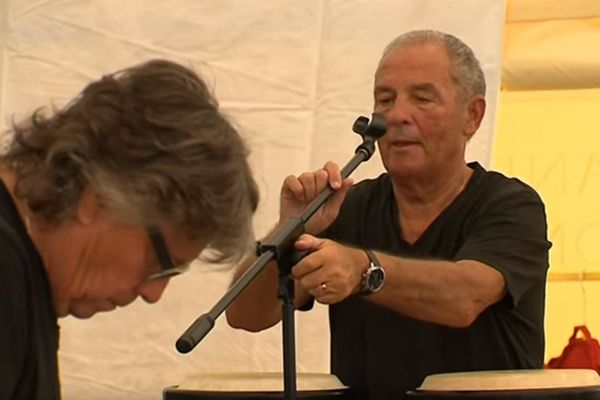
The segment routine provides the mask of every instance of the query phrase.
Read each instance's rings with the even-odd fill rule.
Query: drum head
[[[428,376],[418,389],[407,393],[408,397],[423,400],[451,400],[474,399],[505,400],[600,400],[600,376],[593,370],[560,369],[562,370],[522,370],[500,371],[486,371],[440,374]]]
[[[227,399],[244,400],[277,399],[284,399],[283,384],[283,375],[279,372],[266,372],[262,373],[220,373],[198,374],[186,377],[181,385],[167,388],[163,392],[163,400],[223,400]],[[297,398],[307,400],[346,400],[349,395],[349,390],[334,375],[317,373],[297,373]]]

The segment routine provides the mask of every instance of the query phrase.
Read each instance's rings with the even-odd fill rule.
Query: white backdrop
[[[0,124],[6,129],[11,118],[25,116],[39,106],[53,104],[62,105],[90,81],[105,73],[159,56],[178,61],[199,71],[213,88],[224,110],[235,120],[252,149],[251,161],[262,192],[261,204],[255,220],[257,236],[264,234],[276,221],[279,185],[285,176],[320,167],[329,158],[343,165],[349,160],[360,138],[350,131],[355,117],[371,113],[373,70],[386,43],[399,34],[411,29],[436,28],[455,34],[472,46],[483,64],[488,82],[488,114],[480,131],[468,148],[468,157],[488,165],[492,142],[498,93],[504,0],[169,0],[0,0]],[[71,318],[62,319],[60,360],[64,399],[160,399],[162,388],[180,383],[187,374],[212,371],[281,371],[280,325],[257,335],[229,329],[223,316],[202,344],[187,356],[176,353],[174,341],[196,317],[210,309],[226,290],[231,272],[200,264],[185,276],[173,280],[161,302],[151,307],[142,302],[84,321]],[[297,315],[298,371],[327,372],[329,359],[326,308],[318,306],[312,312]],[[356,180],[382,171],[377,156],[352,174]]]

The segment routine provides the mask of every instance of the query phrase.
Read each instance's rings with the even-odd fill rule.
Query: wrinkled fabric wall
[[[252,149],[251,161],[263,196],[254,222],[258,237],[267,232],[276,221],[279,185],[285,176],[321,166],[327,159],[346,164],[360,140],[350,129],[357,115],[371,115],[373,71],[384,46],[395,36],[407,30],[430,27],[454,33],[473,47],[484,67],[489,84],[487,116],[480,131],[468,148],[468,158],[489,164],[499,83],[500,50],[503,30],[504,8],[503,0],[283,0],[215,1],[173,0],[169,1],[117,0],[0,0],[0,111],[2,128],[7,127],[12,116],[19,118],[44,105],[62,105],[87,83],[106,73],[158,56],[178,61],[199,71],[214,89],[224,111],[233,118]],[[232,271],[197,264],[186,276],[173,279],[161,303],[150,307],[142,302],[84,321],[68,318],[61,320],[61,343],[60,358],[64,399],[160,399],[162,388],[179,383],[188,374],[211,371],[281,371],[280,325],[257,335],[229,329],[223,316],[214,329],[190,355],[179,355],[173,343],[196,317],[210,309],[226,290]],[[314,311],[296,316],[298,371],[328,372],[328,335],[325,307],[317,306]],[[352,175],[355,179],[380,173],[382,167],[376,156]]]

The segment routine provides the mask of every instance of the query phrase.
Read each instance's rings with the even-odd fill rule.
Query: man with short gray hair
[[[314,300],[329,305],[331,337],[331,370],[362,399],[376,400],[403,399],[406,391],[417,388],[428,374],[459,371],[540,368],[543,362],[545,281],[548,265],[547,223],[543,204],[536,191],[521,181],[464,161],[466,146],[479,127],[486,108],[484,73],[470,48],[453,35],[434,31],[412,31],[397,38],[386,48],[375,74],[374,111],[385,115],[388,130],[377,142],[386,173],[353,185],[349,179],[342,180],[339,167],[330,161],[320,170],[286,178],[281,191],[280,224],[301,212],[328,184],[336,191],[306,225],[306,232],[295,243],[296,249],[311,252],[291,270],[296,283],[296,307],[306,309]],[[267,267],[227,312],[231,326],[255,331],[271,327],[281,319],[275,293],[277,269],[275,265]]]

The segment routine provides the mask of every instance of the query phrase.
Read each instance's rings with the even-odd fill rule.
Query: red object
[[[573,335],[570,337],[569,342],[560,356],[550,359],[545,368],[582,369],[593,369],[600,374],[600,345],[597,339],[593,338],[585,324],[574,328]],[[583,338],[577,337],[579,332],[583,333]]]

